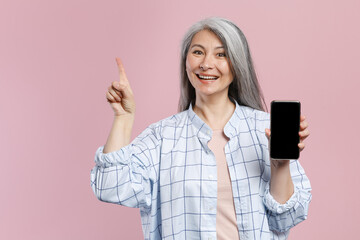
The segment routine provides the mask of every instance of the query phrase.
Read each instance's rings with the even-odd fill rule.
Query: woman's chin
[[[197,96],[210,97],[219,96],[221,95],[220,92],[213,89],[200,89],[202,90],[197,90],[196,93]]]

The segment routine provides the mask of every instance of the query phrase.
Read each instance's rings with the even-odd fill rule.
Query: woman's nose
[[[210,68],[213,68],[214,67],[213,58],[212,60],[211,56],[207,55],[209,56],[205,56],[203,60],[200,64],[200,68],[205,71],[206,70]]]

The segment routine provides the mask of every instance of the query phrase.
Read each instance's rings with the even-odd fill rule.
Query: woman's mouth
[[[209,76],[205,75],[195,74],[199,80],[203,83],[211,83],[216,81],[219,77],[215,76]]]

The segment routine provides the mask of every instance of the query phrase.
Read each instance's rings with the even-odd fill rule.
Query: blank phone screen
[[[300,116],[300,102],[296,101],[273,101],[271,104],[271,127],[270,150],[270,154],[271,158],[278,159],[299,159],[299,149],[298,145],[300,138],[299,139]]]

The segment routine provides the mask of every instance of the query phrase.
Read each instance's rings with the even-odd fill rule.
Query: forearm
[[[272,160],[271,158],[271,170],[270,189],[270,193],[276,201],[282,204],[283,204],[291,197],[294,192],[294,187],[290,172],[290,164],[289,166],[290,161],[288,160],[282,161],[284,160]]]
[[[134,116],[130,115],[132,116],[114,116],[114,119],[112,127],[106,143],[103,150],[103,153],[107,153],[111,152],[116,151],[130,143],[132,129],[134,121]]]

